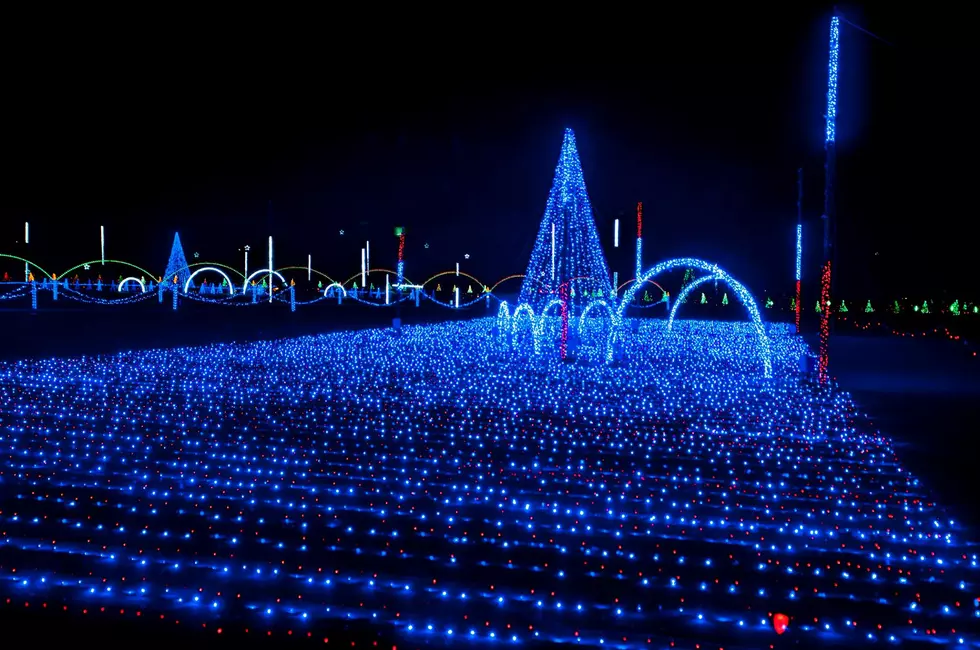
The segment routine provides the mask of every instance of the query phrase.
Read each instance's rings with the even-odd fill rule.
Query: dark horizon
[[[815,282],[820,255],[827,44],[830,10],[824,7],[760,15],[671,16],[669,36],[625,42],[570,70],[550,70],[522,52],[481,56],[486,64],[514,60],[521,72],[473,68],[449,55],[439,71],[407,54],[396,67],[330,81],[335,53],[284,51],[255,61],[224,42],[176,47],[84,36],[84,47],[59,33],[46,36],[62,55],[57,66],[8,70],[14,106],[5,144],[8,174],[0,252],[23,255],[52,270],[99,258],[99,225],[106,226],[107,256],[162,270],[174,232],[179,230],[187,255],[239,266],[245,243],[263,256],[268,235],[275,237],[277,266],[312,264],[330,275],[354,275],[364,239],[371,239],[373,266],[394,266],[396,225],[407,227],[406,274],[415,278],[451,268],[457,263],[486,283],[524,270],[541,217],[565,126],[575,128],[596,220],[612,269],[630,278],[636,201],[644,202],[645,262],[688,255],[718,262],[758,295],[790,292],[793,271],[797,167],[805,168],[806,281]],[[945,150],[975,148],[978,130],[969,120],[966,83],[975,52],[951,30],[967,26],[907,10],[840,9],[846,17],[887,39],[890,45],[843,24],[838,129],[839,296],[849,299],[912,297],[977,299],[967,272],[968,255],[957,255],[948,236],[964,221],[970,170]],[[621,249],[612,249],[612,222],[621,218]],[[31,244],[22,243],[24,221],[31,222]],[[538,45],[537,58],[548,57],[549,47]],[[476,81],[508,76],[510,83]]]

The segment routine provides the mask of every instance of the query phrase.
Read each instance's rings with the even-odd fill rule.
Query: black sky
[[[611,250],[612,219],[622,216],[624,236],[631,231],[635,202],[644,201],[647,262],[688,254],[718,261],[757,292],[788,290],[792,279],[797,167],[805,167],[806,274],[814,278],[819,255],[827,43],[830,7],[647,12],[630,16],[572,16],[555,23],[459,6],[448,14],[387,16],[384,26],[340,16],[66,16],[13,20],[6,26],[3,139],[6,185],[0,207],[0,251],[24,254],[23,221],[32,222],[28,257],[53,271],[99,257],[99,225],[107,226],[107,254],[156,270],[165,263],[174,230],[180,230],[188,255],[238,265],[243,244],[262,250],[268,234],[276,237],[277,265],[305,265],[308,252],[318,269],[344,278],[358,271],[361,242],[370,237],[375,265],[393,265],[396,224],[408,227],[407,275],[424,276],[462,263],[486,281],[524,270],[545,202],[565,125],[575,129],[597,221],[614,268],[629,269],[631,239],[620,252]],[[970,272],[977,136],[973,90],[977,58],[966,16],[884,6],[874,10],[841,6],[845,16],[888,39],[888,45],[845,25],[841,33],[841,80],[838,130],[840,291],[853,300],[904,293],[977,292]]]

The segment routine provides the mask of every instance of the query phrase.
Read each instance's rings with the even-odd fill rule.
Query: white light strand
[[[556,275],[556,224],[552,223],[551,226],[551,269],[552,283],[554,283]]]

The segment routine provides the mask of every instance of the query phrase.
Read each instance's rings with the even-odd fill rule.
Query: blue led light
[[[829,52],[827,98],[826,119],[826,144],[835,143],[838,91],[839,49],[839,17],[835,15],[831,20]]]
[[[797,224],[796,231],[795,267],[795,279],[797,282],[801,281],[802,265],[802,224]]]
[[[132,352],[91,358],[34,360],[0,364],[0,379],[18,390],[0,391],[0,477],[7,497],[0,511],[0,593],[21,603],[71,601],[74,608],[173,613],[195,625],[303,631],[325,621],[367,620],[386,627],[412,647],[435,635],[490,640],[544,641],[627,648],[665,647],[679,637],[703,645],[729,635],[735,647],[767,647],[774,637],[767,613],[792,602],[792,633],[806,645],[834,642],[848,648],[883,639],[977,644],[978,609],[969,589],[977,584],[977,558],[968,534],[950,520],[897,460],[891,441],[865,425],[848,394],[802,383],[796,369],[806,346],[788,325],[764,324],[774,369],[770,379],[759,376],[755,324],[693,321],[625,320],[619,364],[566,364],[553,355],[529,359],[500,353],[513,320],[527,322],[530,305],[483,320],[403,328],[400,337],[378,329],[267,342]]]

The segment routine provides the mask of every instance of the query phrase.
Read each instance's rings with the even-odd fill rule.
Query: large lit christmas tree
[[[179,236],[176,232],[166,270],[163,277],[163,281],[168,288],[174,281],[176,275],[180,291],[184,287],[190,275],[190,271],[182,246]]]
[[[553,300],[564,298],[573,312],[575,303],[586,303],[595,295],[610,296],[612,289],[608,268],[600,243],[576,145],[575,135],[571,129],[566,129],[552,187],[548,197],[544,214],[520,294],[520,302],[532,305],[536,310]]]

